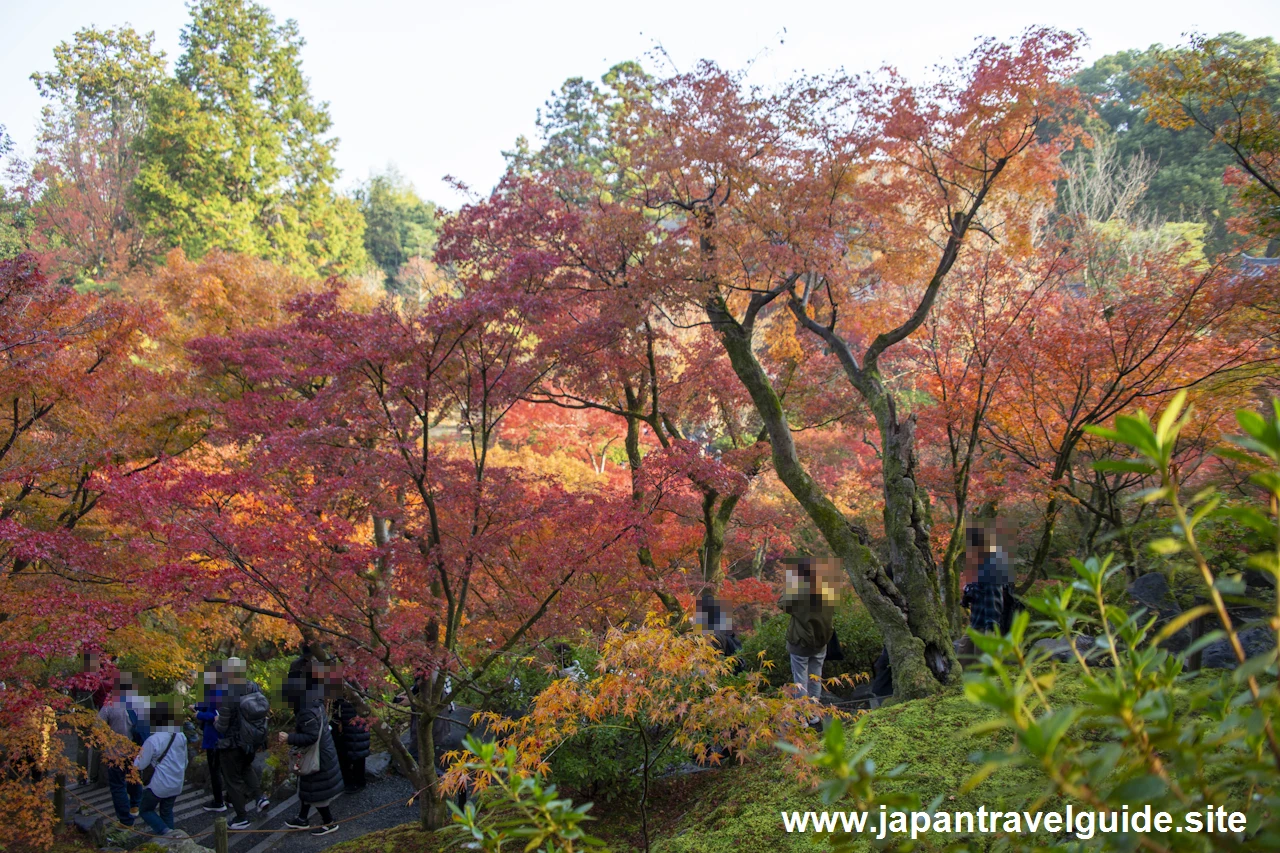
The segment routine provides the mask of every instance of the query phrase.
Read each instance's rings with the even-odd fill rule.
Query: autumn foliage
[[[318,279],[304,263],[271,263],[322,237],[289,219],[289,251],[237,253],[202,230],[159,251],[115,192],[134,165],[43,162],[45,250],[0,262],[0,843],[43,844],[55,822],[46,805],[57,775],[82,776],[58,739],[77,737],[123,763],[130,749],[94,723],[85,698],[111,673],[82,671],[82,653],[113,653],[159,685],[187,684],[206,655],[282,655],[303,641],[341,671],[379,741],[420,794],[424,827],[443,825],[443,795],[492,773],[546,775],[559,744],[609,725],[642,744],[643,812],[656,759],[675,752],[702,763],[753,760],[782,740],[812,746],[811,705],[770,689],[686,623],[708,592],[745,634],[774,610],[781,556],[835,554],[886,651],[898,700],[930,696],[959,685],[960,575],[967,523],[1001,513],[1020,522],[1011,553],[1026,588],[1103,546],[1121,553],[1133,574],[1161,567],[1129,534],[1158,511],[1129,499],[1156,484],[1150,469],[1096,464],[1117,452],[1115,436],[1088,427],[1186,392],[1205,416],[1169,453],[1179,478],[1201,485],[1244,479],[1208,454],[1230,413],[1275,386],[1275,267],[1208,252],[1197,226],[1090,215],[1062,198],[1087,177],[1086,104],[1072,84],[1077,37],[1039,28],[1009,42],[987,40],[921,85],[892,72],[798,78],[767,90],[709,62],[659,81],[629,66],[589,100],[589,139],[573,151],[569,123],[543,155],[521,154],[493,190],[441,219],[433,256],[404,263],[398,287],[383,292],[367,275]],[[1244,205],[1237,225],[1257,244],[1273,230],[1274,120],[1256,62],[1213,41],[1196,41],[1147,77],[1154,121],[1202,125],[1237,154]],[[438,778],[434,725],[461,696],[474,702],[513,758],[456,764]],[[524,696],[513,672],[568,639],[599,655],[595,670]],[[499,707],[489,688],[502,679],[529,707]],[[151,127],[153,143],[191,128],[182,123]],[[68,113],[66,132],[106,133]],[[399,735],[412,725],[420,752],[412,756]],[[174,200],[208,213],[170,181]],[[1223,110],[1250,116],[1231,128]]]

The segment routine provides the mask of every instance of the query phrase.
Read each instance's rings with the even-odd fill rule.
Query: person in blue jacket
[[[203,809],[210,812],[224,812],[227,808],[224,796],[223,779],[218,744],[220,737],[215,727],[215,723],[218,707],[225,693],[225,682],[220,664],[215,664],[204,673],[205,687],[204,700],[194,705],[196,720],[203,724],[201,747],[205,752],[213,798]]]

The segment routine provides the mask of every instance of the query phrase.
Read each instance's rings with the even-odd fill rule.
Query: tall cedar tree
[[[268,9],[249,0],[200,0],[191,6],[192,20],[183,30],[175,78],[158,87],[151,99],[147,127],[139,143],[143,164],[135,188],[142,220],[148,231],[196,259],[211,249],[220,248],[270,260],[300,272],[332,273],[357,270],[367,263],[361,238],[363,223],[354,202],[333,192],[335,139],[325,137],[332,124],[326,104],[314,102],[300,67],[303,41],[293,20],[278,25]]]

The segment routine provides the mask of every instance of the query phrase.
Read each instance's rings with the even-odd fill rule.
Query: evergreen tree
[[[1117,153],[1124,162],[1143,153],[1157,165],[1141,203],[1147,212],[1165,221],[1198,221],[1206,223],[1208,248],[1213,252],[1227,248],[1235,241],[1227,227],[1227,220],[1236,213],[1231,189],[1223,183],[1224,172],[1235,163],[1229,150],[1213,143],[1212,134],[1197,125],[1176,130],[1148,120],[1148,112],[1140,102],[1148,90],[1139,73],[1154,67],[1166,51],[1158,44],[1143,50],[1130,50],[1106,56],[1078,73],[1075,81],[1082,91],[1094,99],[1103,132],[1114,134]],[[1252,44],[1236,33],[1218,37],[1234,44]]]
[[[146,227],[196,258],[217,247],[268,259],[300,271],[311,270],[325,274],[357,269],[367,262],[360,236],[363,224],[354,203],[333,192],[335,138],[325,138],[332,125],[326,103],[314,101],[300,67],[301,36],[294,20],[278,24],[269,10],[250,0],[196,0],[181,40],[184,51],[177,64],[175,78],[158,88],[151,100],[148,125],[140,143],[144,163],[135,188]]]
[[[388,282],[394,282],[402,266],[414,257],[429,258],[434,251],[437,235],[436,205],[424,201],[417,195],[413,186],[395,168],[389,168],[385,173],[371,176],[367,182],[356,191],[355,196],[365,221],[364,246],[369,256],[384,272]]]

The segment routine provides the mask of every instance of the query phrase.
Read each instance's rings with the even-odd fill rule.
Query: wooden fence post
[[[59,824],[65,821],[66,817],[65,813],[66,795],[66,777],[62,774],[58,774],[55,779],[55,785],[53,795],[53,807],[55,815],[55,821]]]
[[[1200,639],[1205,633],[1205,616],[1202,615],[1191,621],[1191,642],[1194,643]],[[1202,657],[1202,653],[1203,649],[1199,649],[1189,657],[1187,664],[1187,671],[1192,672],[1196,672],[1201,669]]]
[[[228,827],[226,817],[220,816],[215,819],[213,832],[214,846],[215,853],[228,853]]]

